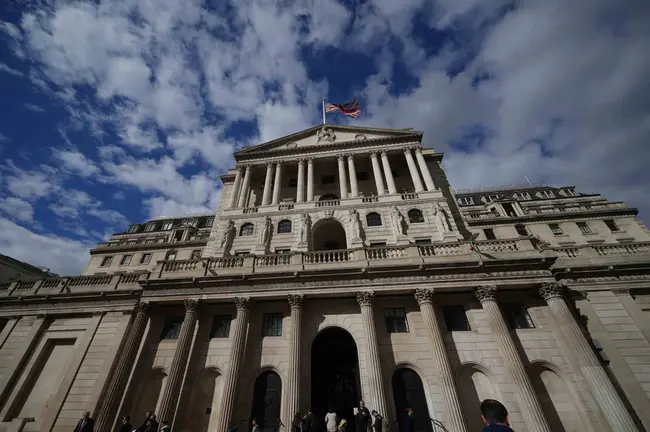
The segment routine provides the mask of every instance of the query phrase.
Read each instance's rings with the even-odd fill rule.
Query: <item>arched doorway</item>
[[[312,243],[314,251],[325,250],[330,250],[347,249],[347,244],[346,233],[344,228],[340,222],[335,219],[327,219],[316,222],[313,231],[313,241]]]
[[[323,201],[338,200],[339,198],[339,197],[333,194],[324,194],[326,195],[322,195],[319,199],[319,201]]]
[[[394,373],[392,379],[393,394],[394,398],[397,418],[400,431],[403,431],[403,423],[406,415],[406,411],[409,407],[414,411],[414,431],[432,432],[432,425],[430,419],[426,398],[422,382],[418,374],[409,368],[399,368]]]
[[[254,389],[254,395],[251,419],[255,419],[262,430],[270,432],[276,432],[279,427],[281,412],[281,397],[282,385],[281,380],[278,374],[272,371],[266,371],[259,375],[255,382]]]
[[[329,408],[332,408],[340,419],[344,418],[348,420],[348,431],[355,431],[353,408],[357,406],[360,394],[358,356],[356,344],[352,336],[346,331],[340,328],[334,327],[323,330],[317,335],[312,345],[311,354],[311,407],[318,422],[322,422]]]

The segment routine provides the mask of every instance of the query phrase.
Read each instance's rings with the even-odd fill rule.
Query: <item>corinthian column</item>
[[[347,156],[348,167],[350,180],[351,191],[350,196],[353,197],[358,197],[358,184],[356,171],[354,163],[354,156],[351,154]]]
[[[307,158],[307,194],[306,201],[309,202],[313,201],[314,195],[314,177],[313,179],[314,171],[314,166],[313,168],[314,162],[313,157]]]
[[[436,188],[431,175],[427,164],[422,153],[422,148],[415,148],[415,154],[420,170],[421,171],[428,191],[436,190]]]
[[[509,329],[504,319],[496,299],[496,286],[478,286],[475,291],[475,295],[481,303],[489,322],[505,364],[509,372],[515,388],[515,393],[529,432],[551,432],[542,408],[523,362],[520,357]]]
[[[281,187],[281,183],[282,179],[281,174],[282,162],[277,162],[275,173],[275,178],[274,182],[273,191],[272,204],[274,205],[279,204]]]
[[[338,170],[339,178],[340,194],[340,198],[347,198],[347,181],[345,167],[345,155],[338,155]]]
[[[410,148],[406,148],[404,151],[405,156],[408,167],[414,186],[416,192],[420,192],[425,191],[421,180]]]
[[[360,305],[367,348],[366,353],[367,369],[369,377],[370,401],[366,401],[368,405],[375,409],[384,417],[388,424],[392,424],[388,421],[388,415],[385,390],[384,392],[383,377],[381,371],[381,365],[378,347],[375,324],[373,307],[372,303],[374,296],[373,291],[357,292],[357,301]]]
[[[186,311],[184,320],[181,326],[176,348],[169,370],[167,381],[162,397],[158,414],[160,419],[169,421],[169,425],[173,427],[175,414],[183,380],[184,373],[187,365],[195,327],[198,316],[198,309],[199,305],[198,301],[192,300],[186,300],[184,302]]]
[[[271,190],[271,186],[273,174],[273,163],[269,162],[267,165],[266,170],[265,181],[263,190],[262,203],[263,206],[270,204]]]
[[[128,378],[131,370],[149,318],[147,313],[149,306],[149,302],[140,302],[136,307],[136,314],[129,333],[122,349],[117,358],[117,364],[103,393],[99,412],[96,417],[95,430],[99,432],[112,431],[115,420],[115,413],[124,393]]]
[[[243,184],[241,188],[239,196],[238,207],[241,208],[248,204],[247,202],[249,189],[250,185],[251,166],[247,164],[246,169],[244,176]]]
[[[242,167],[237,167],[237,170],[234,183],[232,187],[232,190],[228,208],[234,208],[237,204],[238,196],[242,178]]]
[[[305,171],[305,159],[298,159],[297,187],[297,191],[296,202],[302,202],[304,201]]]
[[[386,151],[381,151],[381,157],[387,184],[390,194],[396,194],[397,192],[389,161],[387,155]]]
[[[560,336],[575,359],[580,370],[585,379],[592,389],[592,393],[612,430],[630,432],[638,430],[624,403],[619,396],[613,384],[607,375],[594,351],[586,339],[564,298],[564,286],[557,283],[543,283],[539,291],[548,305],[556,324],[560,331]]]
[[[300,380],[300,363],[301,341],[301,319],[303,303],[303,294],[289,294],[288,299],[291,309],[291,328],[290,351],[288,377],[287,384],[285,418],[283,423],[290,425],[293,417],[299,410],[299,398],[300,392],[299,388]]]
[[[468,428],[466,424],[461,402],[455,382],[454,377],[442,334],[436,314],[436,310],[432,302],[433,293],[433,289],[416,289],[415,293],[415,297],[418,303],[427,328],[431,345],[433,362],[437,369],[437,374],[439,378],[442,392],[448,410],[449,430],[456,432],[467,432]]]
[[[217,426],[214,431],[225,431],[228,424],[232,419],[236,397],[236,392],[238,384],[240,365],[242,361],[244,352],[249,319],[249,306],[250,298],[246,297],[239,297],[234,299],[237,309],[237,315],[232,333],[231,351],[222,394],[222,399]]]
[[[371,162],[373,170],[374,178],[378,195],[380,196],[385,194],[385,188],[383,180],[382,174],[377,155],[377,152],[371,152]]]

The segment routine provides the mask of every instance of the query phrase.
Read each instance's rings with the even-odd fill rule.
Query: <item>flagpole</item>
[[[325,98],[322,98],[322,113],[323,125],[327,124],[326,123],[325,103]]]

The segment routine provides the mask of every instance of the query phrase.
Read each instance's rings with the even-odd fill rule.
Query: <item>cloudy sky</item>
[[[239,0],[235,1],[165,0],[94,0],[90,1],[4,0],[0,16],[0,252],[66,274],[78,273],[88,259],[88,249],[111,233],[158,215],[213,211],[220,197],[219,175],[233,164],[232,151],[318,124],[321,96],[338,103],[358,98],[362,112],[360,120],[331,119],[335,122],[381,127],[411,127],[424,131],[425,144],[445,153],[445,167],[454,188],[523,183],[525,178],[554,185],[574,185],[582,192],[597,193],[639,208],[645,222],[650,212],[650,3],[645,0],[534,1],[468,0]]]

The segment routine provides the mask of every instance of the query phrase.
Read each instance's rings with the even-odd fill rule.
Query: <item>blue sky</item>
[[[454,188],[523,183],[525,178],[554,185],[575,185],[580,192],[597,193],[641,209],[642,220],[650,210],[650,149],[650,55],[650,6],[643,0],[571,2],[556,0],[531,1],[429,0],[336,0],[203,2],[196,0],[7,1],[0,13],[0,252],[66,274],[78,273],[88,259],[88,249],[126,226],[155,216],[214,211],[220,196],[220,175],[233,164],[231,152],[318,124],[322,95],[337,103],[358,98],[363,115],[358,121],[331,117],[331,121],[379,127],[411,127],[425,131],[425,144],[445,153],[445,168]]]

